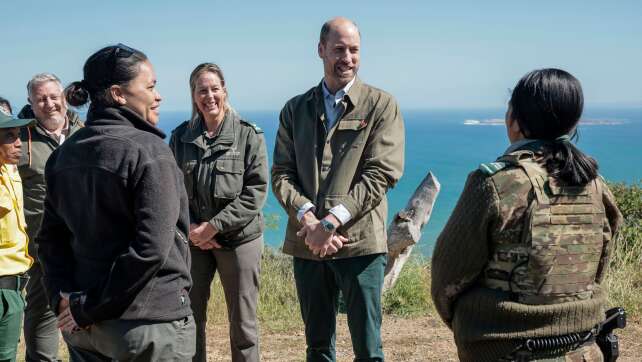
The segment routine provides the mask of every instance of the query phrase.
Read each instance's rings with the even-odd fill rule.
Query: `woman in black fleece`
[[[81,106],[91,101],[87,116],[86,127],[76,133],[52,154],[46,165],[47,192],[42,227],[36,241],[44,273],[44,280],[52,309],[58,313],[59,324],[73,361],[100,360],[190,360],[194,353],[195,330],[188,294],[191,285],[189,248],[186,237],[189,227],[188,204],[182,178],[169,148],[163,141],[164,133],[156,127],[161,97],[155,88],[156,78],[152,65],[143,53],[121,44],[102,48],[88,59],[84,67],[84,80],[72,83],[65,91],[67,100],[72,106]]]

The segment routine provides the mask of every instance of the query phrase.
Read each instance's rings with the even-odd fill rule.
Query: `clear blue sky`
[[[232,104],[240,110],[279,110],[286,100],[316,84],[322,78],[322,64],[316,53],[320,25],[331,16],[341,15],[354,19],[360,27],[362,35],[361,79],[395,95],[404,109],[438,108],[503,107],[508,97],[508,91],[525,72],[542,67],[562,67],[581,79],[588,106],[642,106],[642,1],[385,1],[146,1],[66,1],[2,0],[0,30],[3,42],[0,66],[0,95],[10,99],[16,108],[25,103],[27,80],[35,73],[49,71],[59,75],[65,84],[82,78],[82,66],[89,55],[104,45],[122,42],[146,52],[156,69],[164,110],[189,110],[188,75],[195,65],[204,61],[216,61],[225,71]]]

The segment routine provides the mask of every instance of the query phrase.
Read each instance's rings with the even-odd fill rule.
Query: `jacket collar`
[[[344,97],[354,108],[358,105],[363,93],[364,87],[362,82],[358,76],[356,76],[352,85],[349,89],[347,93]],[[323,78],[316,87],[309,94],[307,99],[308,101],[321,99],[322,102],[324,96],[323,89]]]
[[[78,113],[70,109],[67,109],[65,120],[68,124],[68,135],[70,135],[78,129],[83,127],[83,123]],[[20,111],[17,118],[28,119],[26,118],[35,119],[35,115],[32,108],[30,104],[26,104]],[[44,135],[49,137],[48,133],[44,129],[39,122],[35,122],[35,123],[29,126],[37,132]]]
[[[146,131],[164,139],[166,136],[164,132],[142,119],[138,114],[127,107],[124,106],[110,107],[91,106],[87,115],[87,126],[107,126],[112,125],[133,127],[142,131]]]
[[[344,97],[344,101],[346,104],[344,115],[349,113],[357,107],[362,97],[365,87],[359,77],[355,77],[354,82]],[[325,103],[324,105],[323,78],[316,87],[308,94],[307,101],[310,102],[314,102],[314,106],[316,110],[317,116],[316,118],[322,121],[325,121]]]
[[[219,132],[214,143],[215,145],[224,144],[230,145],[234,143],[235,137],[235,129],[240,119],[240,115],[234,110],[229,107],[225,114],[225,116]],[[190,121],[185,131],[181,137],[181,141],[185,143],[192,143],[204,149],[207,149],[206,132],[204,126],[204,122],[201,116],[198,117]]]

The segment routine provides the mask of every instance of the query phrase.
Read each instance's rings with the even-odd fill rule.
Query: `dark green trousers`
[[[21,292],[17,290],[4,289],[0,289],[0,361],[15,361],[16,357],[17,347],[21,331],[22,318],[25,305]]]
[[[380,331],[382,319],[381,310],[381,295],[386,263],[386,254],[369,255],[342,259],[318,261],[297,258],[293,260],[294,274],[302,316],[304,322],[307,347],[306,361],[335,361],[336,316],[338,309],[340,291],[346,304],[348,324],[356,361],[384,361]]]

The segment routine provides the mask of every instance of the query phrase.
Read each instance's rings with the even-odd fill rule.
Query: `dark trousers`
[[[336,314],[338,310],[339,292],[343,295],[347,310],[347,319],[356,361],[384,361],[380,331],[382,319],[381,310],[381,297],[384,274],[387,259],[385,254],[369,255],[342,259],[318,261],[297,258],[293,260],[294,274],[302,316],[304,322],[307,347],[306,352],[306,361],[335,361]]]
[[[88,329],[72,333],[63,332],[63,336],[68,346],[71,362],[144,361],[178,361],[187,362],[192,359],[195,349],[195,326],[193,317],[189,316],[179,320],[168,322],[156,322],[129,320],[107,320],[93,325]]]
[[[30,269],[28,273],[30,278],[26,288],[26,306],[24,314],[24,336],[26,347],[25,362],[31,362],[35,361],[50,362],[57,361],[58,348],[59,344],[59,330],[57,326],[57,318],[49,306],[48,301],[42,281],[42,270],[40,264],[36,263]]]
[[[206,335],[207,307],[210,296],[211,283],[217,270],[223,287],[228,312],[231,358],[232,362],[243,361],[259,361],[259,335],[257,317],[256,313],[259,293],[259,281],[261,257],[263,246],[263,237],[243,244],[233,249],[209,250],[205,251],[195,247],[190,248],[192,259],[191,274],[193,281],[193,286],[190,292],[190,300],[197,328],[196,345],[196,352],[193,361],[200,362],[206,361]]]

